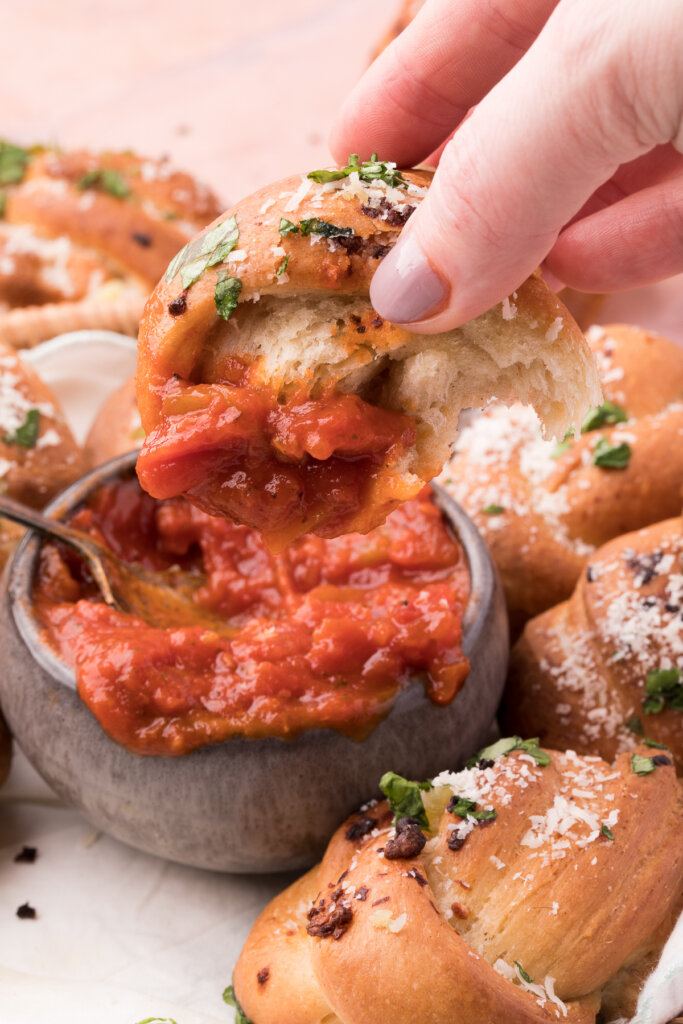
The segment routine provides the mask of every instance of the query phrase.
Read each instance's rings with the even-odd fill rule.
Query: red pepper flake
[[[354,898],[360,901],[366,901],[368,895],[370,890],[365,886],[361,886],[355,891]]]
[[[461,835],[460,831],[456,828],[451,831],[447,840],[447,845],[450,850],[455,851],[461,849],[465,842],[469,833],[465,833]]]
[[[270,977],[270,966],[265,966],[257,972],[257,981],[260,987],[268,981]]]
[[[187,307],[186,294],[183,292],[174,299],[168,304],[168,311],[172,317],[176,317],[180,316],[186,312]]]
[[[384,855],[386,859],[409,859],[417,856],[422,850],[426,843],[426,837],[417,821],[408,817],[398,818],[395,837],[388,840],[384,848]]]
[[[373,908],[390,900],[390,896],[386,896],[384,897],[379,899],[373,902],[371,905]]]
[[[35,863],[39,851],[35,847],[23,846],[20,852],[14,856],[14,863]]]
[[[337,889],[331,894],[329,905],[324,898],[315,906],[311,907],[307,915],[308,919],[307,932],[311,936],[323,938],[331,937],[335,940],[339,940],[349,927],[352,921],[353,912],[351,907],[348,903],[341,901],[344,894],[342,889]]]
[[[462,904],[454,901],[451,905],[451,909],[454,915],[461,919],[467,919],[470,913],[468,908]]]
[[[350,841],[356,841],[364,837],[374,829],[378,824],[377,819],[368,816],[355,819],[349,826],[345,834],[345,838]]]
[[[407,873],[407,877],[414,879],[422,888],[428,884],[427,880],[424,875],[415,868],[411,868]]]

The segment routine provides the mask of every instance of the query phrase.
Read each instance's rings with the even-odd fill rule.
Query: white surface
[[[148,1018],[149,997],[104,985],[92,983],[73,982],[57,979],[41,979],[0,968],[1,1009],[3,1024],[21,1024],[28,1021],[51,1022],[55,1024],[116,1024],[142,1021]],[[159,1024],[170,1024],[174,1014],[178,1014],[178,1007],[164,1001],[156,1001],[155,1006]],[[216,1018],[182,1009],[182,1024],[215,1024]]]
[[[0,794],[0,1024],[136,1024],[148,1017],[170,1018],[178,1024],[231,1024],[234,1012],[222,1002],[222,990],[230,983],[232,968],[253,921],[265,904],[291,880],[286,876],[228,876],[182,867],[137,851],[94,831],[81,816],[61,803],[16,749],[11,778]],[[31,352],[31,361],[59,393],[73,428],[82,438],[103,399],[131,375],[134,369],[135,345],[128,339],[102,332],[78,332],[44,344]],[[664,1024],[683,1009],[683,923],[679,922],[656,974],[644,990],[637,1024]],[[34,865],[13,862],[22,845],[38,847],[39,855]],[[37,920],[19,920],[15,910],[26,901],[37,910]]]
[[[232,1021],[232,1010],[222,1002],[222,991],[230,982],[232,968],[254,918],[267,902],[289,882],[289,876],[228,876],[182,867],[137,851],[96,832],[78,813],[61,804],[19,753],[15,760],[10,781],[0,793],[0,901],[3,923],[0,932],[0,963],[5,968],[43,979],[35,988],[22,978],[13,979],[8,991],[0,968],[0,1021],[4,1024],[95,1024],[133,1024],[147,1017],[171,1017],[179,1024],[218,1024]],[[22,845],[38,847],[38,859],[32,864],[13,862]],[[36,920],[20,920],[14,912],[25,901],[37,910]],[[80,1017],[86,1006],[97,1013]],[[51,998],[50,1014],[43,1013]],[[58,985],[53,978],[72,983]]]

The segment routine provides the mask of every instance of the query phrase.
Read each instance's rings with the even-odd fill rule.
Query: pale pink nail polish
[[[407,324],[422,321],[439,312],[445,304],[450,293],[450,286],[432,266],[420,247],[414,232],[404,235],[380,264],[371,282],[370,296],[373,306],[381,316],[394,323]]]

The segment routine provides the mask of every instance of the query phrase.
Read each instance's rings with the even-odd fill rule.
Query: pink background
[[[336,3],[314,0],[125,0],[27,0],[2,6],[0,86],[0,135],[22,143],[55,142],[65,147],[132,148],[150,156],[168,153],[176,164],[211,184],[228,205],[264,184],[295,171],[306,171],[329,162],[326,140],[331,121],[345,94],[362,72],[378,39],[392,22],[399,0],[344,0]],[[651,289],[611,298],[601,310],[600,321],[621,319],[653,328],[683,341],[683,277]]]

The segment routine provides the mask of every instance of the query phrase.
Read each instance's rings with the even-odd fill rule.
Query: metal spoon
[[[176,568],[171,568],[163,572],[152,572],[135,563],[125,563],[91,537],[56,520],[49,518],[5,496],[0,494],[0,516],[37,531],[72,548],[86,562],[105,603],[116,610],[130,613],[159,628],[174,628],[199,624],[214,628],[220,624],[225,631],[225,622],[198,606],[192,596],[207,581],[202,574],[189,573]]]

